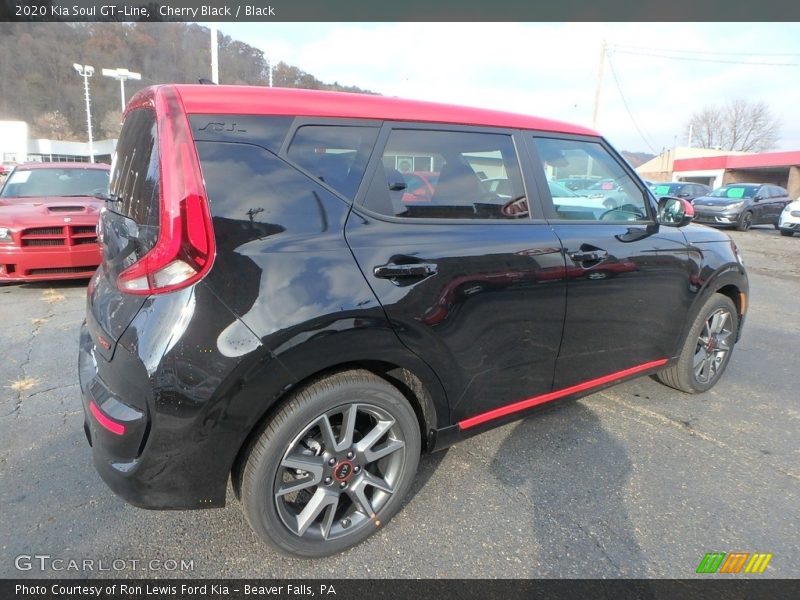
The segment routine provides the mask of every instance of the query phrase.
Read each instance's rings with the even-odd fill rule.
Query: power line
[[[615,44],[612,48],[626,48],[646,50],[657,52],[693,54],[719,55],[742,56],[800,56],[800,53],[770,53],[748,52],[726,52],[686,49],[658,48],[639,46],[627,44]]]
[[[618,77],[611,58],[611,52],[606,53],[608,60],[609,66],[624,106],[632,123],[642,139],[654,154],[659,154],[650,143],[639,126],[635,119],[624,94]]]
[[[675,60],[694,62],[719,63],[730,64],[761,66],[782,66],[799,67],[800,63],[787,63],[783,62],[779,63],[756,61],[741,61],[720,59],[674,56],[649,52],[644,52],[619,49],[615,47],[614,51],[621,54],[625,54],[637,56],[645,56]]]

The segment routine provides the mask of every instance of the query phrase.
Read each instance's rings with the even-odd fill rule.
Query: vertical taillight
[[[181,100],[173,87],[155,87],[153,103],[156,112],[159,150],[160,190],[160,226],[158,238],[153,248],[118,276],[117,285],[122,292],[137,294],[156,294],[183,288],[201,279],[210,269],[214,259],[215,249],[212,223],[198,159],[187,118]]]

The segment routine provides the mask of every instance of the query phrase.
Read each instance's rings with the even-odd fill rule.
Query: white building
[[[89,146],[87,142],[77,142],[42,139],[30,139],[28,123],[20,121],[0,121],[0,164],[10,164],[28,162],[63,162],[67,161],[86,162],[90,160]],[[116,146],[116,139],[94,141],[94,148],[95,162],[109,162]]]

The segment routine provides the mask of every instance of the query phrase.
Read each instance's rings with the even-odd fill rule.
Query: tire
[[[781,229],[779,229],[780,235],[783,236],[789,237],[793,236],[794,232],[793,230]]]
[[[745,211],[741,216],[736,226],[737,230],[742,231],[748,231],[752,226],[752,219],[753,215],[751,211]]]
[[[671,366],[656,375],[658,380],[668,386],[690,394],[705,392],[715,385],[727,367],[733,350],[738,331],[738,317],[735,305],[727,296],[716,292],[705,303],[695,319],[684,341],[678,360]],[[724,319],[721,324],[712,322],[716,314]],[[701,371],[696,370],[696,360],[700,361]]]
[[[247,455],[242,478],[241,498],[245,515],[254,532],[266,543],[283,554],[308,558],[332,555],[359,543],[383,527],[400,508],[414,480],[421,449],[420,426],[413,408],[397,389],[373,373],[363,370],[353,370],[326,377],[298,390],[266,425]]]

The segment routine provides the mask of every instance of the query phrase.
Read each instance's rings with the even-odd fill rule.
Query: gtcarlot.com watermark
[[[177,572],[189,572],[194,571],[194,559],[148,559],[116,558],[108,559],[78,558],[60,557],[47,554],[20,554],[14,558],[15,568],[19,571],[48,572],[123,572],[128,571]]]

